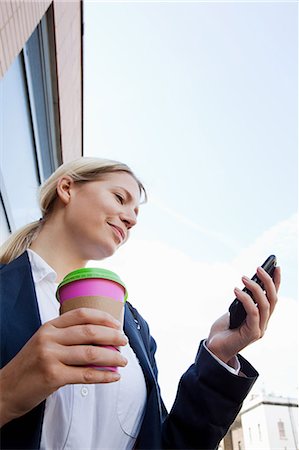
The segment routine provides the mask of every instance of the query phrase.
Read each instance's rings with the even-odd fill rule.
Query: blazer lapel
[[[36,331],[40,327],[41,323],[31,271],[27,253],[25,253],[8,265],[0,269],[3,294],[1,301],[1,326],[3,333],[3,353],[1,356],[1,364],[4,365],[15,356]]]
[[[148,393],[156,384],[156,380],[154,375],[152,369],[142,337],[131,312],[126,305],[125,312],[124,330],[129,340],[130,345],[134,351],[138,359],[144,374]]]
[[[162,410],[158,384],[148,357],[146,346],[143,341],[140,331],[128,306],[126,304],[125,315],[125,322],[124,329],[130,344],[136,355],[143,371],[147,388],[147,400],[143,420],[139,434],[134,447],[135,450],[152,449],[161,449],[161,436]]]

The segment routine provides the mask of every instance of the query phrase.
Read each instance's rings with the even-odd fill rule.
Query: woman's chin
[[[116,246],[108,246],[104,248],[102,247],[93,252],[93,257],[89,259],[98,260],[102,260],[106,258],[111,257],[116,252],[118,247]]]

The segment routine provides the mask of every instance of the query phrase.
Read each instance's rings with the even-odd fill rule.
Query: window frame
[[[24,80],[27,97],[26,101],[28,105],[29,120],[31,124],[31,130],[33,145],[32,151],[35,162],[35,169],[39,185],[53,173],[62,162],[61,140],[57,74],[56,53],[53,6],[51,6],[43,17],[24,46],[22,51],[18,56],[21,60],[24,70]],[[16,226],[13,214],[13,207],[7,194],[7,189],[3,175],[4,167],[0,169],[0,199],[4,213],[1,218],[6,221],[7,227],[10,233],[16,230]]]
[[[36,150],[36,155],[40,179],[41,183],[50,176],[62,162],[60,136],[59,112],[58,107],[58,94],[56,70],[56,61],[54,56],[53,47],[55,50],[54,33],[53,27],[51,27],[51,14],[49,10],[49,14],[45,15],[24,46],[23,53],[30,108],[32,120],[33,132]]]

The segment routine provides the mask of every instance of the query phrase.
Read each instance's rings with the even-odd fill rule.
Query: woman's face
[[[129,230],[136,224],[137,220],[138,208],[140,200],[140,192],[139,187],[135,179],[129,174],[125,172],[113,172],[115,173],[106,174],[103,180],[83,183],[71,183],[69,190],[69,200],[65,207],[65,224],[72,243],[78,251],[80,256],[86,260],[92,259],[97,260],[110,256],[129,238]]]

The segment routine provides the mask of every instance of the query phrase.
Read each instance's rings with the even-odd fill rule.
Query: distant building
[[[81,0],[63,1],[58,0],[28,1],[20,1],[9,0],[0,2],[0,244],[7,238],[10,232],[31,221],[37,220],[40,214],[37,202],[37,190],[40,184],[63,162],[79,157],[83,154],[83,66],[82,62],[83,48],[82,41],[83,19],[82,4]]]
[[[220,446],[217,448],[220,450],[244,450],[244,441],[242,428],[241,419],[240,415],[239,414],[231,426],[228,432],[224,438],[221,442]]]
[[[220,448],[224,450],[298,450],[298,401],[294,399],[273,396],[261,394],[262,395],[252,396],[245,401],[240,413],[236,420],[232,425],[224,440],[222,442]]]
[[[247,450],[263,450],[267,449],[284,450],[294,450],[298,449],[298,401],[293,399],[263,395],[252,398],[244,404],[241,413],[241,420],[244,438],[244,448]]]

